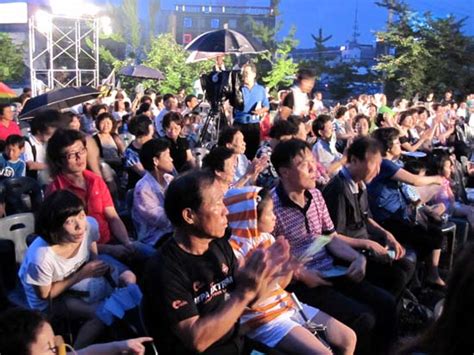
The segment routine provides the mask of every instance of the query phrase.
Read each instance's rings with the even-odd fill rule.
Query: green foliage
[[[263,79],[264,82],[273,94],[281,87],[290,85],[293,81],[295,73],[298,69],[298,65],[288,56],[298,42],[294,38],[296,30],[293,26],[288,36],[283,39],[283,41],[278,43],[274,56],[271,61],[272,65],[271,69]]]
[[[0,46],[1,50],[0,63],[0,81],[12,81],[21,79],[23,75],[25,68],[22,55],[23,51],[22,47],[15,45],[11,39],[8,34],[0,32]]]
[[[434,18],[430,13],[418,14],[411,11],[403,0],[384,0],[377,4],[392,11],[396,18],[388,26],[387,30],[377,34],[380,39],[394,49],[394,54],[387,54],[381,57],[376,68],[379,72],[387,87],[393,88],[393,92],[386,92],[390,96],[396,96],[411,97],[417,93],[424,95],[431,91],[441,95],[446,89],[454,89],[462,93],[471,92],[474,88],[474,40],[462,33],[465,19],[458,20],[452,16],[441,18]]]
[[[213,66],[213,61],[207,61],[189,64],[185,63],[186,59],[189,55],[182,45],[177,44],[171,33],[158,36],[152,40],[148,54],[148,58],[143,64],[153,68],[159,69],[165,76],[165,80],[158,82],[149,80],[144,82],[144,86],[156,88],[162,93],[166,93],[170,92],[175,93],[183,86],[189,93],[194,81],[199,78],[201,74],[210,72]]]

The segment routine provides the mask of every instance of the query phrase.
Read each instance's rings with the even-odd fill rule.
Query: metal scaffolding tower
[[[99,19],[95,17],[81,17],[75,18],[55,15],[42,12],[38,12],[29,19],[29,56],[31,83],[33,95],[41,94],[39,83],[44,83],[46,89],[52,89],[70,86],[78,86],[85,85],[99,87]]]

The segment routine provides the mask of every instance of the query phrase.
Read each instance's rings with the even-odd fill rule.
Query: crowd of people
[[[255,348],[268,353],[322,354],[455,353],[474,351],[474,343],[467,330],[474,330],[474,323],[468,314],[473,311],[472,246],[461,243],[455,251],[462,254],[454,270],[447,273],[440,261],[446,237],[442,227],[450,220],[467,227],[469,238],[474,234],[474,198],[468,189],[474,176],[471,147],[474,142],[474,94],[456,101],[450,90],[439,100],[396,100],[390,105],[383,94],[361,95],[330,107],[319,92],[314,93],[315,73],[304,68],[299,71],[293,86],[272,99],[258,82],[255,64],[243,65],[240,103],[225,110],[217,139],[203,154],[201,130],[207,118],[201,112],[205,102],[194,95],[147,92],[131,100],[123,90],[113,90],[109,95],[62,112],[48,109],[39,112],[21,131],[10,105],[0,105],[0,139],[3,143],[0,161],[0,180],[32,178],[44,192],[44,200],[36,215],[35,235],[17,273],[30,310],[14,309],[2,285],[1,308],[13,308],[0,313],[0,354],[38,354],[56,349],[54,332],[46,317],[66,317],[75,324],[74,347],[84,354],[144,352],[144,344],[153,338],[160,354],[245,354]],[[115,288],[138,284],[143,293],[142,312],[145,318],[147,337],[96,345],[111,333],[97,312]],[[415,287],[432,289],[446,296],[440,319],[412,339],[399,339],[405,293],[412,294]]]

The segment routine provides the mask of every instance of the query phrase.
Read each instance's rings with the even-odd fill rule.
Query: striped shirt
[[[259,247],[266,248],[270,247],[275,241],[274,237],[268,233],[259,233],[257,229],[257,199],[260,188],[253,186],[231,189],[226,194],[224,201],[229,212],[228,217],[229,225],[232,230],[232,234],[229,240],[231,246],[238,260],[243,258],[252,250]],[[255,329],[292,310],[293,306],[293,302],[290,295],[285,291],[276,283],[273,288],[271,294],[265,299],[261,301],[250,309],[246,309],[240,319],[240,323],[248,329]]]
[[[322,235],[332,234],[335,230],[333,223],[328,212],[326,204],[320,191],[316,189],[305,190],[306,204],[304,207],[300,207],[290,199],[280,183],[272,192],[272,196],[274,204],[274,212],[276,216],[276,226],[273,235],[281,235],[285,236],[291,247],[291,251],[294,257],[299,258],[310,246],[316,237]],[[305,265],[307,269],[323,271],[333,268],[333,257],[328,253],[327,247],[323,247],[322,250],[315,254]]]

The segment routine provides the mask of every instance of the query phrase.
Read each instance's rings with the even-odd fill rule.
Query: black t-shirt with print
[[[186,348],[182,340],[177,337],[173,330],[180,321],[196,316],[204,316],[215,312],[225,301],[234,287],[234,273],[237,263],[231,247],[224,238],[213,241],[209,246],[209,250],[204,254],[199,256],[190,254],[182,250],[177,244],[173,237],[162,246],[157,257],[150,261],[146,274],[145,285],[145,314],[150,335],[155,339],[160,354],[196,354]],[[222,338],[211,346],[204,354],[241,354],[242,340],[238,333],[238,322],[234,327]]]

